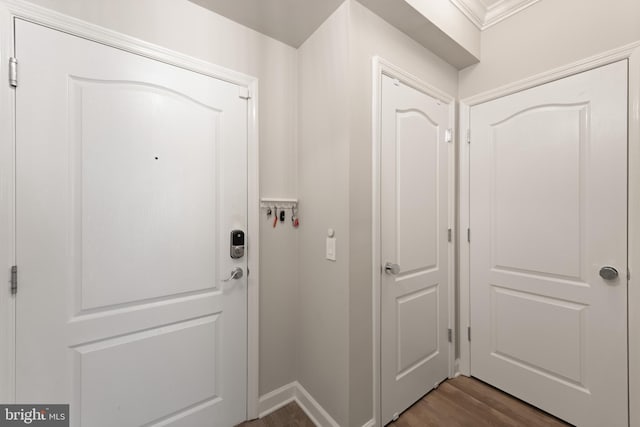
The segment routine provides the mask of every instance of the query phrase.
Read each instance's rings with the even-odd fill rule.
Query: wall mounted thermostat
[[[245,252],[245,235],[244,231],[240,230],[232,230],[230,237],[230,254],[231,258],[235,259],[242,258]]]

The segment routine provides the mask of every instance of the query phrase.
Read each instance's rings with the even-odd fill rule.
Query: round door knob
[[[607,266],[600,268],[599,274],[603,279],[608,280],[614,280],[618,278],[619,274],[617,270],[613,267]]]
[[[400,265],[388,262],[387,262],[384,267],[385,273],[392,275],[396,275],[400,273]]]

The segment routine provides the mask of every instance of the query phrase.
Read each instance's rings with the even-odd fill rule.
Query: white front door
[[[247,106],[234,85],[17,19],[16,24],[16,53],[20,66],[20,83],[16,90],[17,178],[17,262],[19,270],[19,290],[17,295],[16,394],[19,403],[70,403],[71,425],[88,427],[163,426],[231,426],[246,419],[246,257],[230,259],[230,230],[247,228]],[[245,273],[240,279],[223,282],[236,267]]]
[[[449,159],[452,144],[446,142],[446,133],[451,124],[449,120],[450,105],[431,97],[389,77],[383,75],[381,105],[381,250],[382,269],[381,290],[381,381],[382,421],[384,425],[401,413],[448,376],[450,346],[448,341],[449,315],[449,246],[448,239],[449,217]]]
[[[626,426],[628,422],[627,376],[627,61],[622,61],[489,102],[471,108],[471,328],[471,374],[573,424],[583,427]]]

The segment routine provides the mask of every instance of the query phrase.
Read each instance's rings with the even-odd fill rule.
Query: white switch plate
[[[329,236],[326,240],[326,259],[332,261],[336,261],[336,239]]]

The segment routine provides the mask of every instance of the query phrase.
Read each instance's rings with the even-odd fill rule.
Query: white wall
[[[191,56],[257,77],[260,89],[260,191],[262,196],[296,197],[296,153],[295,130],[296,106],[296,53],[295,49],[233,22],[185,0],[33,0],[34,3]],[[281,227],[275,230],[266,227],[261,219],[260,333],[260,393],[263,394],[295,380],[296,319],[294,309],[297,294],[296,273],[291,271],[297,263],[297,234],[291,227]]]
[[[459,94],[462,99],[518,81],[640,40],[640,0],[595,1],[573,0],[553,1],[543,0],[482,32],[482,57],[480,63],[462,70],[459,76]],[[630,389],[631,426],[640,425],[637,412],[632,410],[640,405],[640,395],[637,388],[638,379],[637,360],[630,359],[630,372],[633,382]],[[637,353],[637,346],[631,341],[631,356]],[[630,259],[630,266],[637,265],[638,259]],[[630,140],[631,148],[639,141]],[[638,151],[631,149],[630,156]],[[637,87],[637,82],[632,82],[632,87]]]
[[[625,0],[605,1],[565,0],[561,1],[543,0],[484,31],[481,38],[482,54],[480,63],[469,67],[460,72],[460,90],[459,94],[461,99],[555,68],[640,39],[640,0]]]
[[[350,230],[349,310],[350,352],[349,356],[350,400],[350,421],[348,425],[361,426],[373,416],[372,378],[372,290],[371,237],[372,215],[371,211],[372,177],[372,58],[378,55],[452,96],[456,96],[458,73],[456,69],[392,26],[356,1],[351,1],[350,64],[351,121],[350,126],[349,185],[350,195]]]
[[[486,30],[482,37],[482,62],[460,72],[391,26],[354,0],[347,0],[348,10],[344,4],[300,50],[300,120],[299,165],[300,193],[309,229],[300,233],[300,313],[298,377],[303,385],[341,425],[361,426],[372,416],[371,303],[371,76],[371,56],[379,55],[432,85],[454,96],[465,97],[506,84],[574,61],[640,39],[640,3],[636,0],[618,0],[611,2],[568,0],[561,2],[543,1]],[[339,262],[333,264],[323,260],[325,231],[327,227],[337,228]],[[346,99],[349,105],[346,112],[341,103]],[[346,125],[348,137],[343,134]]]
[[[288,226],[273,229],[265,217],[261,217],[260,390],[261,395],[297,379],[341,425],[361,426],[372,417],[371,296],[371,57],[377,54],[453,96],[467,97],[574,61],[640,39],[640,2],[636,0],[617,0],[613,2],[574,0],[543,1],[486,30],[482,36],[482,62],[457,73],[454,68],[353,0],[348,0],[297,50],[244,27],[185,0],[32,0],[33,2],[88,21],[220,65],[260,78],[260,176],[262,197],[300,197],[301,227],[297,231]],[[327,227],[336,230],[338,261],[332,262],[323,259]]]
[[[480,30],[449,0],[399,0],[395,1],[383,0],[357,0],[363,5],[412,38],[428,49],[459,69],[478,62],[480,57]]]
[[[457,70],[390,25],[356,1],[348,0],[299,48],[299,191],[303,224],[300,230],[300,276],[298,380],[341,426],[362,426],[373,417],[372,353],[371,216],[371,146],[372,57],[380,55],[454,96],[457,92]],[[324,247],[327,228],[336,229],[338,260],[334,263],[324,259]]]
[[[300,296],[298,310],[298,381],[340,425],[348,426],[348,357],[349,335],[348,325],[349,263],[349,182],[348,35],[348,2],[339,7],[299,49],[299,113],[298,172],[301,224],[299,235],[299,278]],[[337,241],[337,262],[325,260],[325,240],[328,228],[334,228]]]
[[[424,16],[446,34],[476,57],[480,57],[481,52],[480,31],[450,0],[404,0]]]

